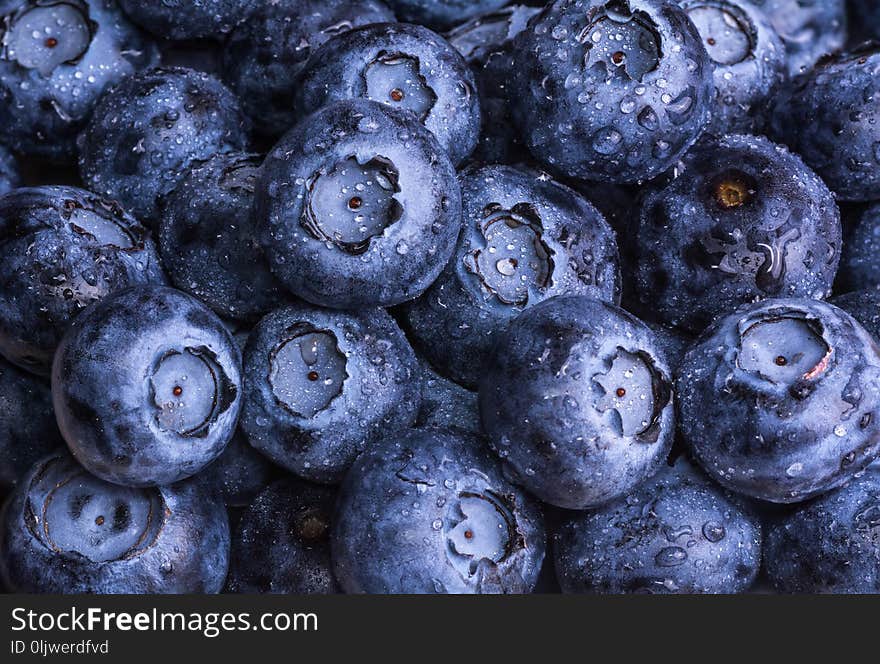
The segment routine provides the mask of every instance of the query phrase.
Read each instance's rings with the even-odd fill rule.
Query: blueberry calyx
[[[604,6],[591,10],[594,15],[578,36],[578,41],[586,47],[584,61],[586,68],[595,70],[603,67],[609,76],[623,75],[634,81],[641,81],[644,75],[658,68],[662,55],[662,40],[656,25],[649,15],[641,11],[633,11],[626,0],[613,0]]]
[[[420,72],[420,62],[418,58],[411,55],[381,51],[374,60],[367,65],[363,73],[367,98],[398,108],[402,108],[413,112],[423,123],[437,102],[437,95]]]
[[[6,17],[2,35],[3,57],[12,60],[27,69],[36,69],[43,77],[49,77],[58,65],[75,64],[88,50],[98,26],[89,16],[88,5],[78,0],[62,0],[55,2],[45,0],[41,2],[29,2],[13,14]]]

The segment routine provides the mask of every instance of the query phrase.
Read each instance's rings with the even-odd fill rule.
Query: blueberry
[[[5,194],[21,185],[21,176],[18,162],[13,154],[4,146],[0,145],[0,197]]]
[[[203,470],[200,476],[205,482],[214,485],[228,507],[246,507],[276,476],[274,467],[267,458],[250,446],[243,432],[238,428],[224,451],[209,465]]]
[[[175,286],[195,296],[213,308],[219,315],[247,320],[257,318],[285,300],[285,291],[272,275],[257,239],[252,210],[256,185],[259,175],[260,160],[257,156],[238,153],[216,155],[206,161],[194,164],[173,191],[161,200],[158,239],[164,263]]]
[[[549,167],[571,177],[618,183],[638,182],[666,172],[697,139],[708,122],[714,97],[712,63],[692,22],[679,7],[656,0],[558,0],[549,4],[515,40],[514,115],[535,158]]]
[[[791,74],[796,75],[810,70],[822,56],[838,51],[845,43],[847,31],[846,0],[750,0],[764,11],[783,40],[788,56],[788,66]]]
[[[423,27],[409,24],[384,23],[364,26],[343,33],[329,40],[312,54],[301,75],[295,104],[301,115],[306,115],[335,102],[351,99],[369,99],[409,113],[434,134],[442,147],[448,152],[453,163],[460,163],[473,151],[479,137],[480,125],[479,99],[473,75],[461,55],[440,36]]]
[[[331,542],[334,571],[343,590],[350,593],[395,594],[452,593],[456,594],[527,593],[534,588],[546,550],[542,515],[537,504],[502,477],[501,469],[478,441],[459,433],[424,428],[388,437],[373,446],[354,463],[342,486],[334,519]]]
[[[880,540],[877,535],[880,524],[880,467],[875,466],[841,488],[816,500],[798,507],[794,512],[776,520],[768,527],[765,550],[765,566],[768,576],[778,591],[788,593],[826,593],[871,594],[880,593]]]
[[[482,424],[492,447],[522,485],[546,503],[569,509],[588,509],[622,496],[657,471],[670,450],[674,430],[670,371],[653,333],[642,323],[616,306],[584,296],[554,297],[524,311],[497,340],[494,353],[483,374],[479,393]]]
[[[381,0],[288,0],[283,3],[264,2],[252,16],[233,31],[223,51],[222,67],[224,80],[238,95],[245,111],[252,120],[257,130],[267,135],[279,135],[294,125],[295,117],[292,100],[297,86],[297,79],[311,52],[336,35],[361,25],[394,21],[394,15]]]
[[[157,217],[157,199],[176,185],[193,162],[206,159],[217,153],[245,149],[247,141],[247,127],[236,99],[218,80],[207,74],[181,68],[156,68],[130,76],[102,97],[96,108],[93,119],[80,137],[80,174],[90,189],[118,200],[142,220],[148,221]]]
[[[416,359],[403,334],[389,315],[378,309],[349,313],[302,305],[279,309],[266,317],[252,330],[245,352],[245,396],[241,424],[251,444],[278,464],[305,479],[328,483],[338,482],[359,453],[376,438],[412,424],[419,409],[420,387]]]
[[[761,524],[757,520],[681,460],[675,467],[667,467],[627,496],[591,512],[573,514],[567,518],[554,539],[556,570],[563,592],[616,594],[625,593],[692,594],[696,593],[729,594],[747,591],[758,574],[761,558]]]
[[[138,71],[154,65],[159,60],[156,45],[126,19],[115,3],[104,0],[20,0],[2,8],[4,15],[0,20],[3,48],[0,54],[0,140],[10,145],[18,152],[59,160],[71,159],[76,153],[75,138],[86,124],[103,92]]]
[[[16,189],[0,199],[0,308],[0,353],[12,362],[35,373],[48,374],[54,351],[67,326],[88,305],[128,286],[166,283],[156,248],[145,229],[116,203],[77,188],[58,186]]]
[[[698,462],[717,482],[738,493],[776,503],[800,502],[838,486],[867,466],[880,452],[880,352],[868,333],[847,313],[827,303],[805,299],[778,299],[748,306],[716,322],[689,351],[677,372],[676,389],[680,433]]]
[[[460,177],[464,226],[455,253],[443,273],[423,297],[405,306],[404,315],[408,329],[425,356],[443,374],[468,387],[477,386],[488,354],[497,343],[500,331],[522,311],[555,295],[582,294],[617,303],[620,296],[620,266],[614,234],[600,213],[576,192],[534,172],[505,166],[490,166],[464,172]]]
[[[428,365],[422,365],[421,402],[414,426],[421,428],[460,429],[471,435],[481,435],[481,430],[477,394],[436,374]]]
[[[107,483],[87,473],[66,453],[54,455],[39,462],[17,488],[6,507],[0,533],[0,575],[14,592],[66,594],[217,593],[222,588],[228,565],[230,542],[229,525],[225,508],[198,479],[158,488],[130,488]]]
[[[807,164],[815,170],[841,201],[868,201],[880,198],[880,89],[876,72],[880,64],[880,49],[877,45],[867,44],[858,50],[824,60],[811,72],[795,80],[794,84],[776,97],[769,132],[801,156]]]
[[[699,31],[714,68],[714,79],[716,94],[709,130],[719,134],[737,132],[750,133],[761,128],[764,123],[767,102],[788,76],[785,46],[765,13],[747,0],[678,0],[680,4]]]
[[[24,476],[36,461],[64,445],[56,424],[49,386],[42,381],[8,363],[0,357],[0,497],[13,487],[20,478]]]
[[[233,538],[229,577],[227,581],[227,591],[232,593],[315,594],[329,594],[339,592],[331,567],[330,554],[330,531],[336,492],[330,488],[311,485],[291,478],[277,481],[260,493],[244,514],[239,527]]]
[[[861,324],[874,340],[880,342],[880,289],[873,287],[862,290],[850,292],[831,299],[830,303],[845,311]]]
[[[842,232],[838,207],[824,183],[795,155],[761,137],[731,136],[701,145],[688,154],[678,177],[645,197],[639,219],[636,242],[638,293],[642,306],[652,309],[661,321],[698,333],[717,315],[725,314],[742,304],[770,297],[825,297],[830,294],[838,266]]]
[[[446,38],[453,47],[460,52],[467,62],[472,66],[485,62],[495,51],[509,46],[517,35],[525,29],[528,21],[540,11],[538,8],[525,5],[510,5],[477,16],[455,27],[447,33]]]
[[[497,9],[506,4],[510,0],[387,0],[390,5],[400,20],[418,23],[441,29],[445,29],[482,13]]]
[[[167,39],[179,40],[204,38],[221,40],[239,23],[243,21],[260,6],[262,0],[163,0],[159,2],[139,0],[119,0],[119,4],[131,19],[157,36]]]
[[[854,227],[850,236],[843,246],[843,253],[840,270],[840,282],[848,289],[860,289],[880,287],[880,261],[878,257],[880,253],[880,202],[870,205],[862,211]]]
[[[437,278],[453,251],[461,227],[460,194],[453,167],[435,138],[409,112],[399,111],[373,101],[346,101],[326,107],[295,127],[267,156],[255,201],[261,240],[268,256],[271,270],[288,289],[303,299],[322,306],[348,308],[395,305],[419,296]]]
[[[195,474],[220,455],[233,435],[241,406],[241,352],[220,320],[195,298],[169,287],[133,287],[103,300],[78,316],[59,345],[53,364],[52,385],[54,406],[61,431],[76,459],[92,473],[107,481],[138,487],[169,484]]]

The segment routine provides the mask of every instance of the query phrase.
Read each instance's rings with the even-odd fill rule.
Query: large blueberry
[[[697,461],[719,483],[742,494],[777,503],[800,502],[843,484],[880,454],[880,352],[869,334],[847,313],[827,303],[804,299],[779,299],[748,306],[716,322],[689,351],[677,372],[676,389],[680,432]]]
[[[421,298],[405,305],[404,316],[408,330],[422,352],[441,373],[464,385],[475,387],[482,376],[485,360],[507,323],[522,311],[555,295],[588,295],[617,304],[620,297],[620,266],[614,234],[602,215],[589,202],[574,191],[535,172],[504,166],[489,166],[460,174],[464,226],[454,255],[441,276]]]
[[[266,157],[256,199],[260,236],[273,272],[287,288],[303,299],[322,306],[349,308],[395,305],[417,297],[437,278],[451,255],[461,227],[460,191],[453,166],[432,134],[410,114],[373,101],[352,100],[328,106],[295,127]]]
[[[290,478],[277,481],[260,493],[244,513],[232,541],[232,554],[226,591],[234,593],[311,594],[329,594],[339,592],[332,570],[330,556],[330,534],[336,491],[330,488],[312,485]]]
[[[750,0],[765,12],[782,39],[786,49],[789,70],[792,75],[798,75],[811,69],[823,56],[837,51],[845,44],[847,33],[846,0]]]
[[[167,287],[132,287],[101,301],[77,317],[60,344],[54,360],[52,376],[53,399],[60,430],[77,460],[96,476],[111,482],[138,487],[169,484],[197,473],[221,454],[234,432],[241,405],[241,354],[234,340],[217,316],[191,296]]]
[[[679,6],[658,0],[558,0],[549,4],[515,40],[514,114],[534,157],[549,167],[573,177],[619,183],[647,180],[666,171],[698,138],[708,122],[714,98],[713,67],[695,26]]]
[[[51,394],[48,384],[8,363],[0,357],[0,495],[4,494],[23,477],[35,462],[64,444],[57,427],[52,405]]]
[[[880,198],[880,63],[880,44],[866,44],[858,50],[823,60],[809,73],[795,80],[791,87],[776,97],[770,125],[771,135],[787,144],[819,174],[841,201],[868,201]]]
[[[259,176],[260,158],[255,155],[231,153],[216,155],[205,162],[195,163],[173,191],[161,200],[158,234],[159,248],[166,268],[175,286],[199,298],[222,316],[239,319],[255,319],[285,301],[285,291],[269,270],[265,256],[256,236],[255,221],[252,212],[256,184]]]
[[[387,23],[363,26],[344,33],[328,41],[312,54],[302,73],[297,92],[296,107],[303,116],[335,102],[351,99],[369,99],[409,113],[434,134],[441,146],[448,152],[453,163],[458,164],[472,152],[478,140],[480,129],[480,106],[473,74],[460,54],[443,38],[424,27],[406,24]]]
[[[206,159],[217,153],[245,149],[247,142],[247,126],[235,96],[211,75],[182,68],[155,68],[129,77],[102,97],[88,126],[80,137],[80,174],[90,189],[116,199],[142,219],[148,221],[156,218],[158,197],[173,189],[194,161]]]
[[[0,197],[5,194],[21,185],[21,177],[19,165],[14,155],[4,146],[0,144]]]
[[[678,0],[698,30],[714,67],[715,99],[709,131],[720,134],[734,132],[751,133],[764,127],[767,102],[786,79],[788,72],[785,46],[765,13],[747,0]]]
[[[840,257],[842,229],[835,199],[822,181],[795,155],[761,137],[733,136],[700,145],[687,155],[676,179],[644,197],[634,244],[637,258],[637,294],[644,308],[652,310],[662,322],[700,333],[715,316],[727,313],[742,304],[771,297],[804,297],[823,298],[830,295]]]
[[[16,189],[0,199],[0,353],[13,362],[35,373],[48,374],[54,351],[67,326],[88,305],[128,286],[166,283],[157,250],[146,229],[115,203],[78,188],[57,186]]]
[[[270,135],[280,135],[294,125],[295,119],[293,101],[298,77],[310,54],[333,36],[362,25],[394,21],[394,15],[381,0],[288,0],[284,2],[264,2],[249,19],[234,30],[223,50],[222,67],[224,81],[238,94],[244,109],[259,132]]]
[[[89,474],[66,453],[54,455],[39,462],[17,488],[6,507],[0,529],[0,575],[12,591],[30,593],[87,594],[218,593],[222,587],[228,567],[230,540],[228,519],[224,505],[198,479],[154,488],[133,488],[107,483]]]
[[[853,290],[880,287],[880,203],[875,203],[870,205],[862,211],[852,231],[843,246],[843,253],[840,269],[840,282],[843,287]]]
[[[761,558],[761,525],[758,519],[731,500],[719,489],[701,476],[682,459],[673,467],[667,467],[627,496],[593,511],[568,515],[554,538],[556,572],[564,593],[648,593],[667,594],[722,593],[727,594],[744,592],[752,585],[759,571]]]
[[[86,124],[103,92],[132,74],[158,63],[158,51],[155,44],[126,19],[115,2],[104,0],[19,0],[4,8],[0,24],[3,47],[0,53],[0,141],[7,143],[18,152],[60,160],[72,158],[76,153],[75,138]]]
[[[157,36],[167,39],[179,40],[204,38],[218,40],[222,40],[236,25],[244,20],[262,4],[261,0],[118,0],[123,9],[131,19]]]
[[[773,520],[768,526],[765,549],[765,567],[768,577],[779,592],[791,593],[880,594],[880,468],[875,465],[843,487],[816,500],[800,506],[792,513]]]
[[[483,426],[492,447],[521,484],[546,503],[569,509],[589,509],[624,495],[659,469],[671,447],[674,430],[670,369],[652,330],[616,306],[586,296],[555,297],[526,310],[499,337],[480,384],[480,407]]]
[[[252,331],[244,353],[245,391],[242,426],[251,444],[281,466],[306,479],[322,482],[338,482],[359,453],[375,439],[412,424],[418,411],[420,396],[419,368],[414,354],[394,320],[381,309],[367,309],[352,313],[301,305],[279,309],[263,319]]]
[[[423,24],[439,29],[448,28],[481,13],[500,8],[510,0],[386,0],[395,12],[400,20]]]
[[[534,589],[545,553],[545,537],[542,514],[537,504],[505,479],[496,460],[492,459],[480,442],[459,432],[424,429],[389,436],[373,446],[355,462],[342,486],[333,525],[331,542],[334,570],[339,584],[348,593],[403,594],[449,593],[453,594],[526,593]]]

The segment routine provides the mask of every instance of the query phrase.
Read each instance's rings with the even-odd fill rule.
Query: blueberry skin
[[[295,124],[296,117],[292,102],[297,86],[297,79],[310,54],[333,36],[362,25],[395,21],[394,15],[381,0],[288,0],[283,3],[264,3],[252,16],[233,31],[223,50],[222,72],[225,82],[237,93],[245,112],[252,120],[257,131],[270,136],[279,136]]]
[[[482,13],[501,8],[510,0],[388,0],[388,3],[400,20],[427,25],[436,29],[446,29]]]
[[[435,138],[410,114],[370,101],[351,100],[326,107],[292,129],[267,156],[255,199],[261,242],[267,254],[271,270],[292,293],[316,305],[338,308],[355,308],[396,305],[419,296],[437,278],[453,252],[461,226],[461,198],[454,168]],[[358,216],[367,216],[371,232],[359,235],[343,215],[321,214],[322,207],[346,201],[336,201],[329,195],[335,178],[343,176],[335,169],[351,172],[346,163],[353,158],[372,174],[366,184],[384,183],[361,192],[356,188],[347,202],[355,222]],[[355,200],[368,212],[378,207],[378,213],[364,215],[350,209]]]
[[[870,39],[880,39],[880,6],[873,0],[849,0],[847,5],[849,10],[850,36],[853,41],[862,41]]]
[[[141,0],[118,0],[123,9],[132,20],[159,37],[172,40],[207,39],[222,40],[236,25],[249,17],[261,5],[261,0],[201,0],[194,2],[190,0],[163,0],[159,2],[145,2]]]
[[[21,0],[4,9],[2,18],[5,48],[0,56],[0,140],[24,154],[62,162],[76,156],[76,135],[84,128],[104,91],[137,72],[157,64],[159,56],[155,43],[127,20],[114,0]],[[34,57],[34,50],[39,56],[40,44],[31,36],[44,20],[50,21],[48,27],[53,28],[54,49],[60,56]],[[61,18],[46,17],[33,26],[34,12],[53,10],[62,12]],[[14,47],[17,30],[26,31],[26,40],[20,49]],[[64,21],[64,25],[52,25],[57,21]],[[79,27],[73,35],[65,33]]]
[[[232,438],[222,453],[200,473],[200,477],[207,483],[214,486],[228,507],[244,507],[250,504],[254,499],[276,477],[275,468],[267,458],[250,446],[243,432],[238,428]]]
[[[765,567],[767,575],[777,590],[784,593],[800,593],[873,594],[880,593],[880,544],[877,539],[876,531],[880,506],[880,467],[875,465],[842,487],[816,500],[800,506],[793,512],[774,521],[768,526],[765,549]]]
[[[337,580],[345,592],[377,594],[514,594],[531,592],[537,581],[546,548],[543,520],[539,505],[505,479],[500,467],[479,442],[463,433],[422,428],[387,437],[373,446],[354,463],[341,488],[331,534],[332,559]]]
[[[783,40],[788,56],[788,72],[793,76],[809,71],[823,56],[837,52],[845,44],[847,32],[846,0],[750,0],[764,11]]]
[[[880,202],[868,206],[861,214],[850,236],[843,246],[843,253],[840,270],[840,280],[846,288],[855,290],[876,287],[880,286],[880,261],[877,257],[880,253]]]
[[[478,386],[487,357],[508,323],[522,311],[555,295],[588,295],[613,303],[619,302],[621,285],[619,259],[614,234],[604,217],[585,199],[572,190],[538,173],[507,166],[490,166],[466,171],[460,175],[464,227],[452,258],[441,275],[423,296],[403,308],[407,329],[419,349],[442,374],[469,388]],[[511,229],[511,224],[520,225],[518,230]],[[517,246],[512,252],[506,246]]]
[[[660,468],[671,447],[674,431],[670,370],[652,330],[617,306],[584,296],[553,297],[523,312],[499,339],[484,372],[479,394],[482,424],[492,449],[499,455],[515,480],[544,502],[567,509],[590,509],[626,494]]]
[[[851,292],[832,298],[829,302],[845,311],[860,323],[876,342],[880,342],[880,289],[872,288]]]
[[[54,351],[68,325],[87,306],[117,291],[136,285],[167,283],[157,250],[146,229],[114,202],[78,188],[60,186],[16,189],[0,199],[0,353],[10,361],[34,373],[48,376]]]
[[[221,454],[234,433],[241,406],[241,352],[222,322],[194,297],[167,287],[152,286],[131,288],[100,301],[78,317],[70,326],[55,355],[52,376],[53,400],[59,427],[74,456],[89,471],[104,480],[128,486],[141,487],[170,484],[197,473]]]
[[[729,133],[757,133],[765,124],[767,103],[787,78],[788,72],[785,46],[766,14],[749,0],[679,0],[679,4],[693,21],[700,34],[714,67],[715,103],[708,131],[721,135]]]
[[[0,576],[13,592],[64,594],[159,594],[216,593],[221,590],[227,571],[231,536],[225,507],[204,484],[195,479],[163,487],[136,489],[110,484],[88,474],[65,451],[40,461],[20,484],[4,509],[0,535]],[[55,501],[66,501],[58,509],[54,509]]]
[[[637,293],[643,307],[651,309],[662,322],[696,333],[701,332],[712,319],[750,301],[775,297],[810,297],[821,299],[830,295],[839,264],[842,235],[839,210],[829,189],[797,156],[761,137],[730,136],[695,147],[685,158],[681,175],[658,190],[650,193],[644,199],[635,236]]]
[[[673,467],[667,467],[627,496],[591,512],[569,514],[554,538],[555,565],[560,585],[564,593],[628,594],[633,593],[686,594],[730,594],[746,592],[753,583],[760,569],[762,536],[760,521],[727,497],[725,493],[702,477],[683,459]]]
[[[4,495],[27,473],[36,461],[64,445],[56,424],[49,385],[0,358],[0,495]]]
[[[478,144],[471,158],[478,163],[515,163],[529,158],[521,134],[514,125],[511,109],[516,102],[511,93],[511,80],[515,59],[513,40],[526,26],[529,19],[539,12],[538,8],[521,5],[512,5],[489,13],[480,15],[450,31],[446,36],[452,46],[460,52],[473,70],[480,101],[482,125]]]
[[[597,0],[558,0],[549,4],[514,41],[516,60],[513,80],[514,116],[534,157],[550,168],[571,177],[621,184],[648,180],[666,171],[693,145],[709,121],[714,98],[713,66],[696,29],[680,7],[658,0],[631,0],[624,2]],[[623,41],[603,42],[603,36],[613,34],[626,36]]]
[[[421,381],[421,402],[414,426],[420,428],[460,429],[471,435],[478,436],[482,434],[481,429],[477,394],[459,385],[440,376],[427,365],[423,363]]]
[[[776,299],[745,307],[713,324],[689,351],[676,374],[679,432],[693,455],[708,474],[726,488],[748,496],[775,503],[801,502],[843,484],[880,454],[880,353],[870,335],[849,314],[827,303],[804,299]]]
[[[245,320],[254,320],[286,300],[286,291],[270,272],[264,253],[256,237],[256,226],[252,211],[261,160],[257,155],[239,153],[217,154],[204,162],[196,162],[172,192],[160,201],[161,212],[158,227],[158,241],[163,260],[174,285],[200,299],[221,316]]]
[[[89,124],[80,137],[79,173],[90,189],[120,201],[140,219],[150,221],[157,217],[157,198],[173,189],[194,162],[207,159],[217,153],[246,149],[248,127],[235,96],[213,76],[183,68],[156,68],[130,76],[102,97]]]
[[[407,110],[434,134],[454,164],[459,164],[472,153],[478,141],[481,122],[479,99],[473,74],[460,54],[442,37],[421,26],[407,24],[386,23],[362,26],[334,37],[314,51],[302,72],[296,94],[295,106],[302,117],[335,102],[352,99],[372,99],[392,107]]]
[[[5,194],[21,185],[21,179],[19,165],[14,155],[4,146],[0,145],[0,197]]]
[[[322,309],[305,304],[278,309],[259,322],[250,335],[244,355],[245,393],[241,424],[252,446],[286,469],[303,478],[322,483],[338,483],[355,458],[374,440],[383,435],[412,425],[421,402],[417,360],[403,334],[389,315],[380,309],[346,312]],[[313,358],[306,355],[314,345]]]
[[[791,87],[777,95],[769,129],[770,135],[785,143],[816,171],[841,201],[868,201],[880,198],[880,163],[877,145],[880,141],[880,90],[877,73],[880,68],[880,51],[876,45],[866,44],[859,50],[839,55],[821,62],[809,73],[795,80]]]
[[[250,594],[334,594],[340,592],[333,575],[330,556],[330,533],[336,495],[336,490],[313,485],[289,477],[274,483],[261,492],[245,512],[232,541],[232,554],[226,592]]]

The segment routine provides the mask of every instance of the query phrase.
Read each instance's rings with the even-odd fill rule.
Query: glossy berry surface
[[[105,0],[20,0],[1,7],[3,48],[0,54],[0,140],[25,154],[63,160],[76,156],[76,135],[87,123],[102,93],[135,73],[158,63],[158,50],[153,41],[127,19],[116,3]]]
[[[715,316],[729,312],[742,304],[771,297],[805,297],[824,298],[830,294],[839,263],[842,233],[839,212],[833,196],[824,184],[797,156],[761,137],[733,136],[695,147],[684,160],[680,174],[667,185],[645,196],[636,232],[637,289],[642,305],[666,323],[698,334]]]
[[[89,124],[80,137],[79,167],[81,176],[91,190],[115,199],[146,223],[153,220],[158,214],[158,197],[172,190],[194,162],[208,158],[216,153],[245,149],[247,144],[247,127],[236,97],[213,76],[184,68],[156,68],[128,77],[101,99]]]
[[[198,475],[206,484],[213,485],[228,507],[246,507],[255,499],[257,495],[271,483],[278,473],[276,468],[266,457],[251,446],[239,427],[222,453]]]
[[[760,521],[701,476],[682,459],[673,467],[665,468],[635,491],[616,501],[590,512],[568,515],[554,538],[555,568],[563,593],[731,594],[745,591],[752,585],[760,569],[762,536]]]
[[[55,355],[52,380],[53,400],[60,429],[76,459],[92,473],[108,481],[138,487],[170,484],[199,472],[222,453],[233,434],[242,403],[241,354],[223,323],[197,299],[174,289],[154,286],[127,289],[101,302],[79,316],[70,327]]]
[[[287,296],[282,286],[272,275],[263,251],[257,239],[253,206],[261,161],[257,155],[237,153],[217,154],[206,161],[194,164],[174,190],[162,200],[158,232],[158,240],[164,263],[174,285],[207,303],[220,315],[236,319],[253,320],[282,303]]]
[[[163,0],[157,2],[138,0],[119,0],[119,4],[132,20],[161,38],[178,40],[191,39],[207,39],[222,40],[239,23],[244,20],[260,6],[260,0]]]
[[[479,98],[473,76],[462,56],[440,36],[423,27],[406,24],[387,23],[363,26],[346,32],[326,42],[312,56],[302,72],[298,87],[296,105],[301,115],[308,114],[335,102],[350,99],[368,99],[411,114],[431,132],[448,153],[453,163],[459,164],[472,152],[477,142],[480,128]]]
[[[337,483],[360,452],[373,441],[412,424],[419,408],[420,390],[417,360],[405,337],[391,317],[382,310],[372,309],[350,313],[300,305],[276,310],[261,321],[249,336],[244,358],[245,392],[242,426],[251,444],[278,464],[299,476],[313,481]]]
[[[500,336],[480,383],[480,408],[483,427],[489,443],[521,485],[548,504],[569,509],[589,509],[624,495],[657,471],[668,453],[674,432],[671,378],[668,365],[650,329],[631,315],[612,305],[584,296],[554,297],[524,311]]]
[[[551,168],[571,177],[625,184],[651,179],[669,168],[695,142],[708,122],[714,95],[712,64],[695,27],[681,8],[658,0],[558,0],[549,4],[515,40],[514,116],[534,157]]]
[[[16,489],[5,509],[0,534],[0,577],[15,592],[71,594],[219,593],[227,571],[230,546],[228,514],[216,497],[196,479],[164,487],[139,489],[107,483],[89,474],[66,453],[53,455],[37,463]]]
[[[271,270],[292,293],[318,306],[353,308],[394,305],[417,297],[437,278],[453,251],[461,226],[460,193],[453,166],[434,137],[409,112],[397,110],[374,101],[357,100],[337,103],[319,111],[295,127],[266,157],[257,191],[256,211],[261,241],[266,251]]]
[[[79,188],[60,186],[15,189],[0,200],[0,353],[12,362],[34,373],[48,375],[54,350],[68,326],[83,309],[117,291],[136,285],[167,283],[158,252],[146,229],[116,203]]]
[[[423,365],[421,379],[421,402],[414,426],[419,428],[460,429],[470,434],[478,436],[482,434],[477,393],[466,389],[457,384],[438,375],[428,365]]]
[[[420,350],[440,372],[465,386],[476,387],[488,355],[507,323],[524,310],[556,295],[588,295],[617,304],[620,297],[619,257],[613,232],[601,214],[589,202],[570,189],[535,172],[504,166],[490,166],[461,172],[463,228],[455,252],[446,269],[423,296],[403,308],[407,328]]]
[[[840,278],[841,286],[847,289],[860,289],[880,287],[880,262],[877,258],[880,247],[880,204],[871,204],[862,211],[843,248],[843,254],[840,269]]]
[[[878,409],[880,405],[880,352],[868,333],[847,313],[829,304],[811,300],[780,299],[746,307],[714,323],[690,350],[677,372],[676,389],[680,433],[699,464],[722,486],[754,498],[783,504],[803,501],[840,485],[867,466],[880,452]]]
[[[336,491],[331,488],[316,486],[290,478],[276,481],[259,494],[243,515],[239,527],[233,537],[232,556],[226,590],[233,593],[310,594],[328,594],[340,592],[333,575],[330,557],[330,534],[336,495]]]
[[[382,439],[358,459],[343,483],[335,514],[331,542],[334,573],[343,590],[350,593],[411,594],[448,593],[477,594],[530,592],[536,583],[545,551],[544,521],[536,503],[504,478],[499,465],[478,441],[463,434],[423,428]]]
[[[448,28],[481,13],[500,8],[507,3],[507,0],[388,0],[388,3],[401,21],[424,24],[439,29]]]

